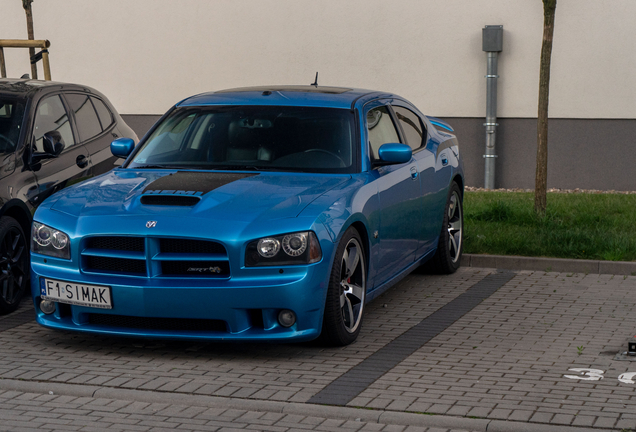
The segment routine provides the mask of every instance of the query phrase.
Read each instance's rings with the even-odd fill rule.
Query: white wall
[[[481,29],[486,25],[504,24],[504,50],[500,57],[499,108],[500,117],[536,117],[539,61],[542,35],[542,0],[89,0],[35,0],[33,4],[35,38],[49,39],[53,80],[84,83],[105,92],[122,114],[160,114],[180,99],[195,93],[233,87],[268,84],[310,84],[318,70],[320,85],[351,86],[391,91],[408,98],[426,112],[438,116],[480,117],[485,115],[485,53],[481,51]],[[636,0],[559,0],[556,14],[549,116],[567,118],[636,118]],[[21,0],[0,0],[0,38],[26,38],[25,18]],[[5,49],[10,77],[29,72],[26,51]]]

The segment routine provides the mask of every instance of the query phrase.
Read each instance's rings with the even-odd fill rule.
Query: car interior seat
[[[269,128],[265,129],[260,129],[247,126],[244,120],[238,120],[230,123],[228,127],[228,146],[226,152],[226,160],[254,160],[271,161],[273,158],[273,150],[267,144],[267,138],[270,132]]]

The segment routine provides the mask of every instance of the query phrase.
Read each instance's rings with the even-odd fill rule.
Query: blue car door
[[[421,192],[419,170],[415,158],[407,163],[374,167],[371,174],[378,189],[380,219],[378,232],[379,252],[374,258],[377,271],[375,275],[375,286],[379,285],[414,262],[416,251],[423,236],[422,207],[419,199]],[[402,142],[388,104],[366,109],[367,135],[371,160],[376,158],[381,144]]]
[[[411,147],[418,168],[421,188],[421,192],[418,198],[423,216],[420,220],[422,231],[415,258],[419,258],[436,246],[438,237],[440,233],[440,226],[438,214],[440,210],[439,197],[443,194],[442,210],[445,203],[445,197],[447,181],[440,182],[439,176],[436,172],[436,160],[435,155],[428,146],[428,132],[425,124],[419,116],[405,102],[397,101],[391,104],[406,143]]]

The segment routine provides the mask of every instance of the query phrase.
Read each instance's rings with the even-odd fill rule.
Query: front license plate
[[[112,309],[111,288],[107,286],[90,285],[44,278],[40,278],[41,298],[56,301],[62,303],[106,309]]]

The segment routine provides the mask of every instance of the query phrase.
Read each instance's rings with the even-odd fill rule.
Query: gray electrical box
[[[503,25],[487,25],[482,30],[482,50],[488,52],[502,52],[503,36]]]

